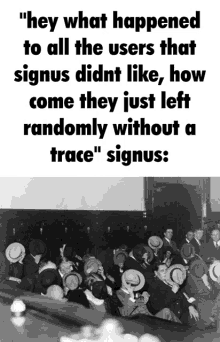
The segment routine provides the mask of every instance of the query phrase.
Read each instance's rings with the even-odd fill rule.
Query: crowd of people
[[[40,239],[31,240],[27,249],[19,242],[12,242],[1,255],[0,266],[0,289],[9,288],[17,288],[64,302],[77,303],[96,312],[107,313],[117,317],[120,316],[132,318],[138,315],[152,316],[184,324],[199,325],[205,328],[215,326],[220,302],[220,232],[217,228],[211,232],[210,241],[202,244],[203,230],[188,231],[184,240],[179,246],[172,240],[173,230],[169,228],[164,231],[164,237],[152,236],[130,249],[125,245],[116,245],[114,249],[108,248],[103,250],[96,255],[89,251],[84,255],[79,255],[71,243],[62,244],[54,246],[48,246]]]

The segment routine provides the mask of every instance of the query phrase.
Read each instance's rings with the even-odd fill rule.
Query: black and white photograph
[[[0,289],[1,312],[9,311],[15,328],[35,337],[48,330],[57,341],[59,335],[62,341],[69,341],[67,335],[73,340],[88,338],[101,339],[100,333],[110,328],[113,340],[119,339],[136,341],[137,335],[145,341],[182,341],[190,336],[197,341],[208,339],[219,329],[220,292],[220,178],[178,177],[127,177],[75,178],[0,178],[0,232],[1,236]]]

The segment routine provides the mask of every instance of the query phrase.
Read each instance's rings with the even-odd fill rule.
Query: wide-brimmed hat
[[[42,265],[40,265],[38,273],[40,274],[41,273],[46,270],[51,269],[52,269],[56,270],[57,268],[56,264],[50,261],[48,261],[48,262]]]
[[[6,257],[9,261],[9,262],[14,263],[18,262],[25,254],[25,247],[21,244],[17,242],[13,242],[15,243],[10,244],[6,249],[5,253]]]
[[[122,276],[122,284],[126,287],[127,287],[127,283],[134,285],[133,288],[134,291],[138,291],[142,289],[145,284],[145,278],[144,276],[140,271],[132,269],[129,269],[124,272]]]
[[[67,274],[63,277],[63,283],[64,287],[66,287],[70,290],[74,290],[78,288],[81,285],[82,281],[82,277],[79,273],[75,272],[71,272]]]
[[[212,280],[216,282],[216,280],[217,282],[220,276],[220,261],[217,260],[213,262],[214,263],[210,265],[209,270],[209,274]]]
[[[120,263],[124,263],[128,256],[128,254],[123,250],[117,250],[114,255],[114,263],[115,265],[119,265]]]
[[[143,262],[143,255],[146,253],[148,253],[148,262],[150,262],[152,261],[154,257],[152,249],[144,244],[139,244],[135,246],[132,251],[134,258],[139,262]]]
[[[31,255],[32,254],[34,256],[39,255],[43,255],[45,254],[47,249],[46,250],[46,246],[45,244],[42,240],[36,239],[34,240],[32,240],[29,245],[29,250]]]
[[[94,257],[92,257],[88,259],[85,262],[84,267],[84,271],[85,275],[89,275],[91,273],[96,273],[101,265],[101,262],[97,259]]]
[[[150,248],[155,249],[159,249],[163,246],[163,242],[161,238],[157,236],[151,236],[148,240],[148,244]]]
[[[176,279],[179,275],[183,277],[183,280],[187,279],[186,278],[186,270],[184,266],[180,264],[175,264],[168,268],[166,274],[166,280],[169,284],[174,285],[172,284],[177,284]]]
[[[38,277],[39,283],[40,285],[42,290],[40,291],[44,293],[47,289],[49,287],[52,285],[60,285],[60,278],[58,273],[57,270],[53,269],[46,269],[40,273]]]
[[[200,259],[196,259],[198,260],[194,260],[190,265],[190,267],[189,269],[190,273],[198,278],[200,278],[205,274],[207,274],[208,270],[208,268],[204,261]]]
[[[195,256],[195,250],[194,246],[190,243],[184,243],[182,247],[180,252],[183,259],[189,260]]]

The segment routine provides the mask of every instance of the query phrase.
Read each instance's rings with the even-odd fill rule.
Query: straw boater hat
[[[134,291],[138,291],[142,289],[145,284],[145,279],[143,274],[137,270],[132,269],[128,269],[130,270],[125,271],[122,276],[122,283],[127,289],[128,284],[129,284],[133,285],[133,289]]]
[[[180,252],[183,259],[189,260],[195,256],[195,250],[194,246],[190,243],[184,243],[182,247]]]
[[[79,273],[75,272],[71,272],[67,274],[66,274],[63,279],[63,283],[64,287],[66,287],[70,290],[74,290],[78,288],[81,285],[82,281],[82,277]]]
[[[128,254],[123,250],[119,250],[115,252],[114,257],[114,263],[115,265],[119,265],[120,263],[124,263],[128,256]]]
[[[157,236],[151,236],[148,240],[148,244],[150,248],[154,250],[155,249],[159,249],[163,246],[163,242],[161,238]]]
[[[179,276],[182,276],[184,281],[186,278],[186,270],[184,266],[180,264],[176,264],[174,265],[173,265],[167,269],[166,277],[166,281],[170,284],[172,285],[177,284],[176,279],[178,279]]]
[[[6,257],[9,261],[9,262],[14,263],[18,262],[25,254],[25,247],[21,244],[17,242],[13,242],[15,243],[10,244],[7,248],[5,253]]]
[[[101,265],[101,262],[97,259],[94,257],[92,257],[88,259],[85,262],[84,267],[84,271],[85,275],[89,275],[91,273],[96,273]]]
[[[219,282],[218,280],[220,276],[220,261],[217,260],[213,262],[214,263],[210,265],[209,270],[209,274],[212,280],[216,282],[218,281]]]
[[[191,264],[189,269],[190,273],[191,274],[197,277],[197,278],[201,278],[204,274],[207,274],[208,270],[208,268],[204,261],[200,259],[196,259],[198,260],[194,260]]]

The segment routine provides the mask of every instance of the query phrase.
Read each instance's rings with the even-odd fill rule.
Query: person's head
[[[62,274],[64,275],[70,273],[73,269],[73,262],[69,261],[61,261],[60,266],[59,264],[59,269]]]
[[[172,239],[173,235],[173,230],[171,228],[167,228],[164,233],[165,238],[169,239],[170,241]]]
[[[93,273],[86,277],[85,282],[84,282],[86,287],[92,294],[95,298],[100,299],[106,299],[108,296],[107,287],[105,282],[102,277],[98,275]]]
[[[37,256],[41,256],[46,254],[46,247],[45,243],[41,240],[37,239],[33,240],[32,240],[29,245],[29,249],[30,253],[31,254],[36,257]]]
[[[186,238],[190,241],[193,239],[194,235],[193,231],[188,231],[186,235]]]
[[[59,283],[59,277],[56,270],[54,269],[45,269],[39,274],[38,279],[39,284],[41,291],[41,293],[46,294],[48,288],[53,285],[58,285]]]
[[[165,280],[166,278],[167,269],[168,269],[166,265],[162,264],[158,264],[160,265],[157,265],[155,272],[158,278],[162,280]]]
[[[143,262],[147,264],[151,262],[153,258],[153,253],[151,249],[147,246],[143,244],[139,244],[135,246],[133,250],[133,255],[134,257],[138,262],[143,263]]]
[[[198,240],[201,240],[203,236],[203,230],[201,229],[196,229],[194,233],[194,237]]]
[[[60,286],[56,285],[53,285],[51,286],[47,289],[46,296],[52,299],[62,301],[67,301],[62,297],[64,297],[64,293],[63,290]]]
[[[220,231],[218,229],[214,229],[211,233],[211,236],[212,240],[216,242],[219,241],[220,237]]]

